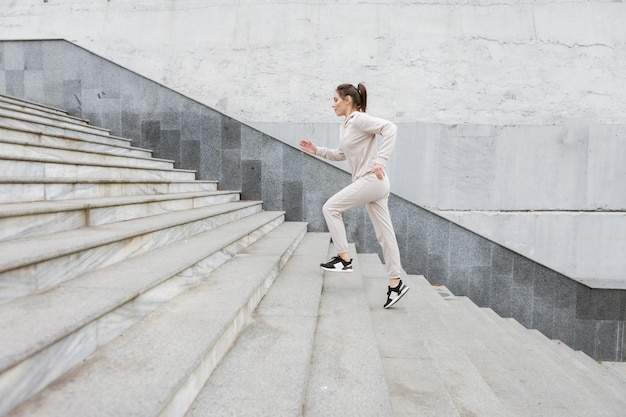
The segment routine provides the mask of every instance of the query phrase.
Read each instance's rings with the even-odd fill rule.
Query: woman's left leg
[[[388,208],[388,196],[366,204],[366,209],[373,225],[377,239],[382,249],[388,276],[390,280],[400,279],[402,270],[399,249],[395,233]]]

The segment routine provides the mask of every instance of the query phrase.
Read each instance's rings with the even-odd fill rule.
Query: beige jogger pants
[[[336,250],[340,253],[349,252],[348,243],[342,214],[347,210],[364,204],[374,228],[377,239],[382,248],[388,276],[390,279],[401,278],[401,266],[399,250],[388,208],[388,198],[390,190],[390,185],[387,175],[380,181],[373,172],[355,180],[355,181],[331,197],[323,206],[323,213]]]

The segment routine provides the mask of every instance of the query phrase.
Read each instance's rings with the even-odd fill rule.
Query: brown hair
[[[356,106],[358,111],[364,112],[366,111],[367,99],[367,91],[365,85],[360,82],[357,87],[356,87],[351,84],[342,84],[338,86],[336,90],[340,97],[344,100],[347,96],[351,97],[353,102]]]

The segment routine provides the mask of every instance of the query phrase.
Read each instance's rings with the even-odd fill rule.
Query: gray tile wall
[[[197,179],[218,179],[221,188],[241,190],[243,199],[263,200],[265,210],[286,210],[287,221],[308,221],[310,231],[326,230],[321,210],[325,200],[351,180],[347,174],[231,118],[110,62],[68,42],[60,41],[0,41],[0,92],[64,109],[74,115],[90,119],[92,124],[109,128],[112,134],[133,139],[134,146],[153,149],[155,157],[176,160],[176,167],[197,170]],[[535,328],[552,338],[558,339],[601,360],[624,360],[624,324],[626,320],[626,291],[592,290],[460,227],[396,196],[391,196],[390,207],[400,246],[404,269],[411,274],[422,274],[432,283],[446,284],[456,295],[467,295],[480,306],[490,307],[502,316],[515,318],[528,328]],[[381,252],[364,209],[356,209],[345,214],[348,235],[360,252]],[[381,287],[386,280],[381,276]]]

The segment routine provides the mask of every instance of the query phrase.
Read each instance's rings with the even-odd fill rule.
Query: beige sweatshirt
[[[385,166],[395,144],[397,133],[397,126],[390,122],[379,118],[372,117],[366,113],[356,111],[350,114],[340,128],[340,140],[338,149],[331,149],[318,146],[316,154],[330,160],[337,161],[347,160],[351,171],[353,181],[371,172],[376,163]],[[378,133],[382,138],[380,147],[377,146],[376,136]]]

